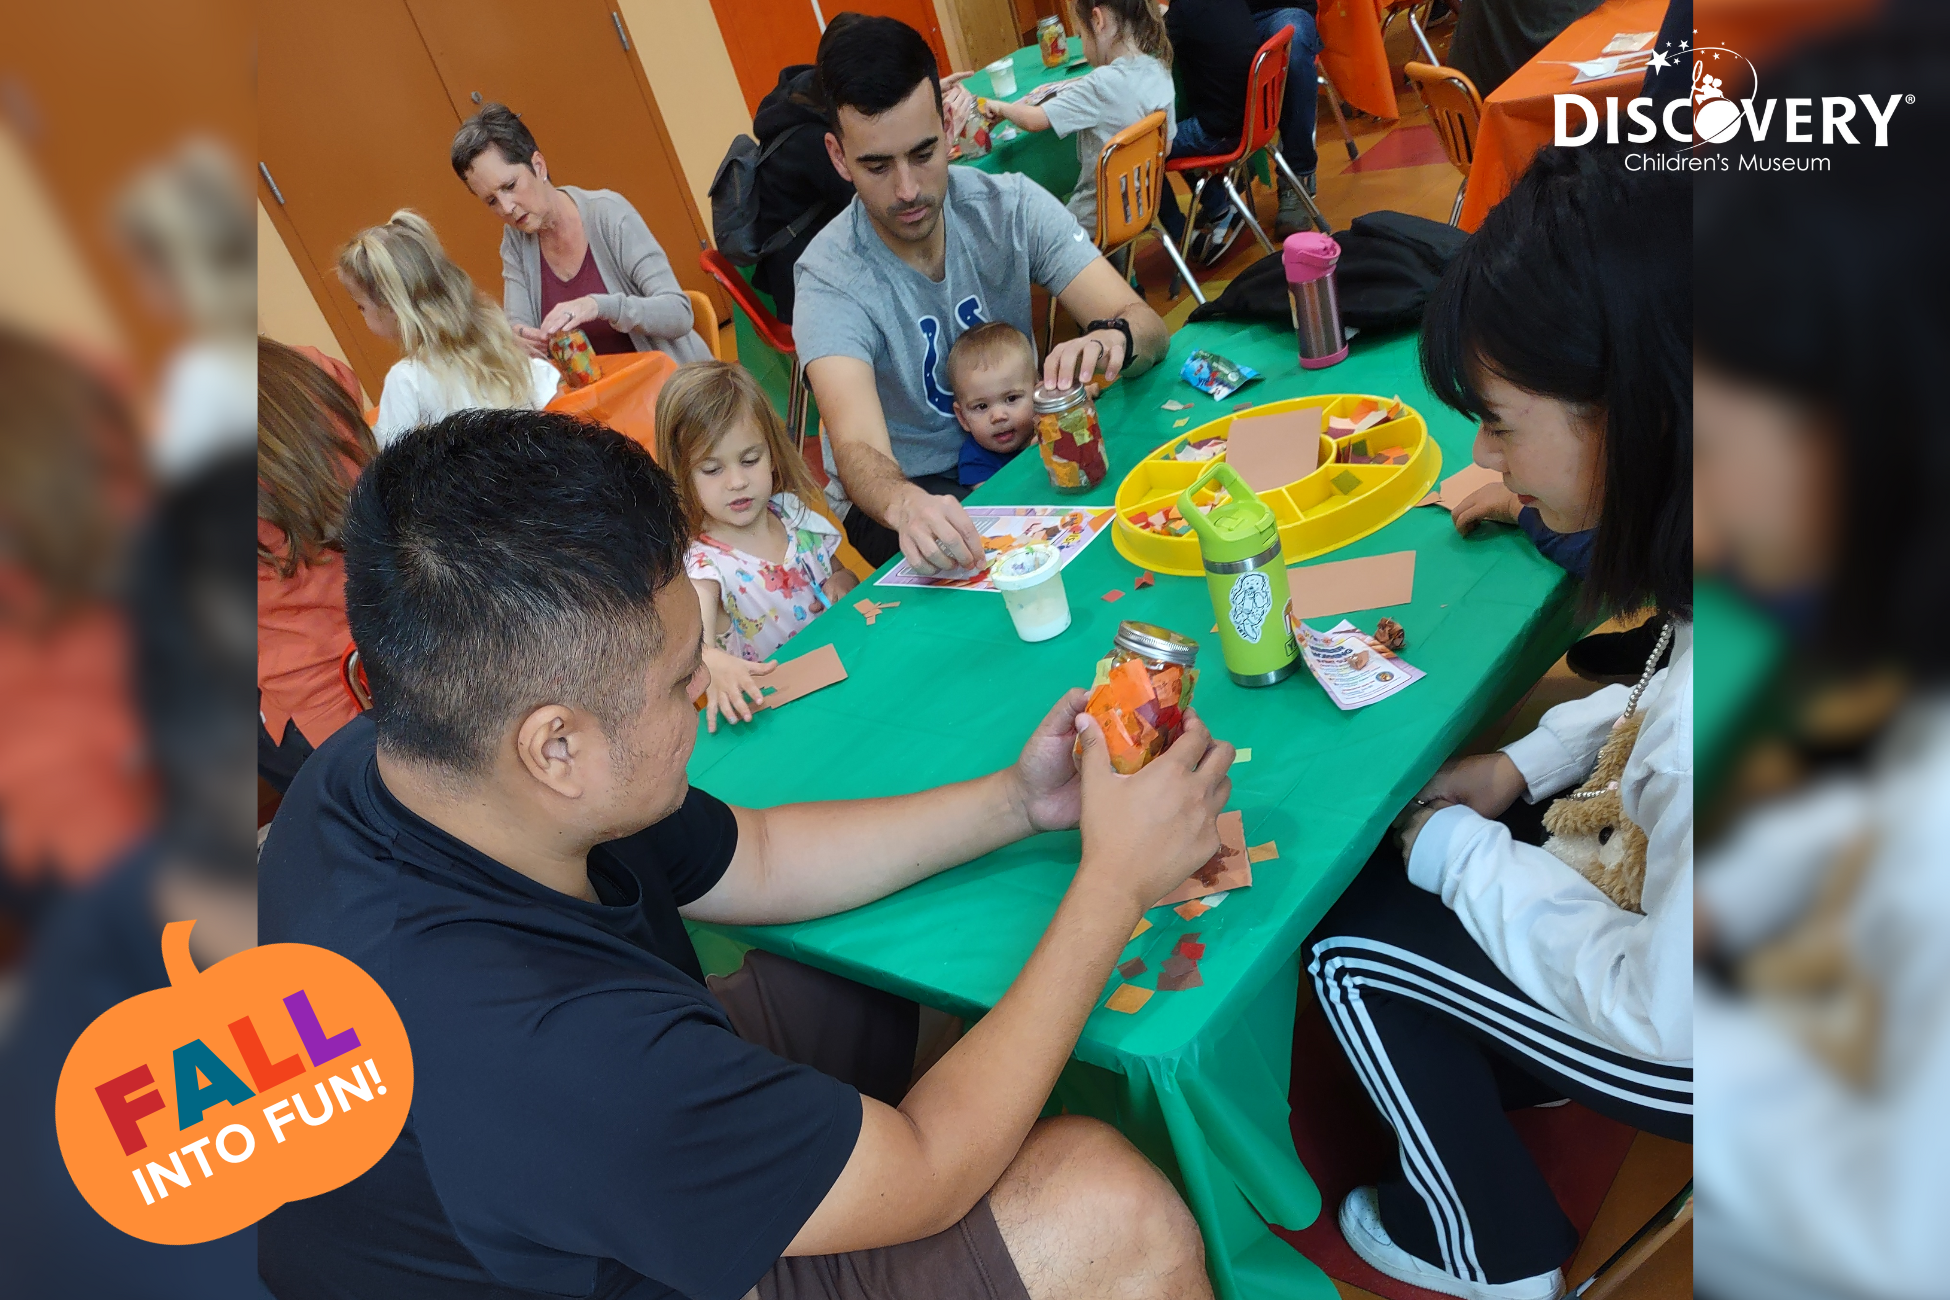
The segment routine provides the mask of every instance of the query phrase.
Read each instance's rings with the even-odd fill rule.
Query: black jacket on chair
[[[760,242],[768,239],[816,205],[823,209],[799,236],[756,265],[752,279],[755,286],[772,297],[779,320],[789,323],[793,317],[793,267],[813,237],[854,198],[854,188],[833,167],[823,140],[829,126],[815,89],[813,65],[793,65],[782,70],[778,84],[763,98],[752,122],[755,139],[763,150],[784,132],[798,128],[758,170],[759,218],[755,232]]]

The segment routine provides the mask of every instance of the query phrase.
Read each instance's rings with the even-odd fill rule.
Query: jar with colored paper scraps
[[[552,337],[549,344],[551,357],[571,390],[579,389],[601,378],[601,370],[584,331],[578,328]]]
[[[1198,674],[1195,665],[1199,643],[1159,626],[1129,620],[1120,625],[1110,657],[1103,663],[1102,681],[1090,693],[1085,708],[1101,725],[1114,771],[1127,775],[1137,772],[1163,752],[1183,734],[1185,709],[1189,707]]]
[[[1096,408],[1086,389],[1082,385],[1061,391],[1038,386],[1033,393],[1033,409],[1041,454],[1053,489],[1068,493],[1087,491],[1097,486],[1108,475],[1108,462]]]
[[[1047,16],[1038,20],[1037,35],[1040,54],[1044,66],[1052,68],[1061,66],[1068,61],[1067,37],[1061,19],[1056,16]]]

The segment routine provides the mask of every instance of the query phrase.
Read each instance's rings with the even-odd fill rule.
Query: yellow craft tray
[[[1324,554],[1375,532],[1413,507],[1434,485],[1441,471],[1442,454],[1418,411],[1406,407],[1404,416],[1334,440],[1322,433],[1324,463],[1312,473],[1280,488],[1256,494],[1273,509],[1279,524],[1283,560],[1289,564]],[[1197,535],[1177,537],[1151,532],[1130,522],[1175,504],[1180,493],[1213,462],[1171,460],[1173,453],[1187,441],[1227,436],[1232,419],[1314,407],[1324,407],[1322,420],[1348,415],[1365,400],[1388,406],[1393,398],[1360,394],[1331,394],[1281,400],[1229,414],[1175,436],[1137,464],[1120,484],[1114,499],[1113,545],[1127,559],[1154,572],[1195,577],[1204,573]],[[1374,448],[1400,447],[1410,456],[1406,465],[1334,464],[1332,448],[1359,440]]]

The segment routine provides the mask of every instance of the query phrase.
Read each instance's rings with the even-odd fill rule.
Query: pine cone
[[[1405,647],[1406,641],[1405,630],[1396,620],[1383,616],[1378,623],[1374,639],[1382,648],[1391,653],[1400,653]]]

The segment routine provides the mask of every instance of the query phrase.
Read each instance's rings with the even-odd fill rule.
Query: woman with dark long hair
[[[1555,1300],[1577,1235],[1503,1112],[1566,1098],[1651,1132],[1689,1141],[1692,1103],[1691,187],[1662,173],[1628,172],[1616,150],[1547,149],[1464,248],[1430,303],[1421,344],[1425,376],[1440,400],[1480,421],[1474,456],[1556,532],[1596,531],[1582,598],[1587,617],[1657,606],[1672,629],[1651,651],[1635,688],[1614,685],[1546,712],[1537,730],[1500,751],[1446,763],[1396,822],[1396,829],[1306,944],[1307,965],[1328,1020],[1401,1147],[1397,1177],[1351,1193],[1340,1209],[1341,1231],[1358,1254],[1388,1276],[1455,1296]],[[1617,810],[1582,840],[1580,866],[1540,847],[1542,803],[1582,787]],[[1617,742],[1604,758],[1617,777],[1590,782],[1608,740]]]

